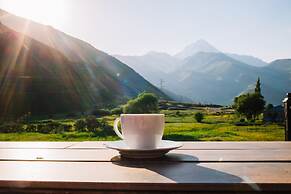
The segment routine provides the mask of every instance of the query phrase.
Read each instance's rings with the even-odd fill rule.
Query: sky
[[[0,0],[0,8],[20,16],[51,26],[88,42],[97,48],[110,54],[133,55],[141,55],[151,51],[166,52],[174,55],[188,45],[200,39],[204,39],[221,51],[256,56],[268,62],[281,58],[291,58],[291,0]]]

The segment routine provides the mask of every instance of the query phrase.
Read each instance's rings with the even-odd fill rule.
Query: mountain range
[[[257,79],[260,77],[262,84],[262,92],[267,102],[275,104],[280,104],[285,95],[290,88],[291,80],[291,63],[289,59],[284,59],[278,60],[268,63],[256,57],[231,53],[225,53],[220,51],[205,40],[198,40],[173,56],[166,53],[161,53],[152,51],[142,56],[124,56],[116,55],[114,56],[134,69],[152,83],[158,87],[162,87],[163,90],[174,99],[179,100],[204,103],[210,103],[228,105],[233,102],[234,97],[242,93],[248,92],[253,90]]]
[[[172,55],[165,53],[152,51],[142,56],[126,56],[118,55],[112,56],[77,38],[73,37],[50,26],[43,25],[11,14],[0,9],[0,116],[19,115],[29,112],[36,115],[78,112],[83,112],[91,109],[96,106],[101,107],[110,106],[122,103],[144,91],[152,92],[164,99],[174,99],[178,101],[209,103],[225,105],[231,104],[235,96],[252,90],[259,76],[262,83],[262,92],[268,103],[280,104],[291,84],[291,59],[281,59],[268,63],[256,57],[252,56],[221,52],[205,40],[200,40],[186,47],[176,54]]]
[[[86,111],[96,106],[103,106],[118,104],[129,98],[133,97],[144,91],[152,92],[163,98],[168,98],[165,94],[125,64],[110,55],[95,48],[91,45],[79,39],[73,37],[51,27],[34,22],[14,15],[0,9],[0,116],[19,115],[29,112],[36,115],[45,114],[68,113],[78,111]]]

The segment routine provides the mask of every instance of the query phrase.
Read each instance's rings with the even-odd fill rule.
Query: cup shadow
[[[112,163],[123,167],[136,168],[142,168],[150,170],[171,180],[177,183],[223,183],[239,183],[243,181],[240,177],[224,172],[209,168],[201,166],[198,158],[190,155],[182,154],[168,154],[162,158],[156,159],[132,159],[124,158],[120,156],[116,156],[111,159]],[[194,162],[188,162],[192,160]]]

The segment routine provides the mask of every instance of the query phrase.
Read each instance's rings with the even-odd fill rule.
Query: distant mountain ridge
[[[175,57],[182,59],[186,59],[186,58],[191,56],[199,52],[212,52],[214,53],[221,52],[215,48],[206,41],[202,39],[200,39],[194,43],[187,46],[181,51],[176,54]]]
[[[2,35],[2,53],[0,53],[0,60],[16,57],[4,55],[7,49],[16,48],[8,45],[19,45],[21,56],[27,56],[31,63],[23,62],[20,69],[13,70],[7,74],[9,67],[17,67],[15,60],[2,62],[0,69],[0,97],[4,103],[0,105],[0,111],[17,110],[12,102],[4,99],[8,94],[7,88],[12,88],[10,95],[22,94],[28,99],[27,106],[17,112],[23,112],[32,110],[37,113],[58,113],[74,111],[82,111],[94,106],[102,106],[123,101],[145,91],[153,92],[162,97],[167,98],[166,93],[174,99],[179,100],[227,105],[232,103],[233,98],[239,94],[253,90],[256,81],[259,76],[262,82],[262,91],[268,103],[280,104],[291,84],[291,63],[290,59],[277,60],[268,64],[262,60],[253,56],[222,52],[204,40],[200,40],[186,47],[175,55],[153,51],[141,56],[125,56],[117,55],[113,57],[95,48],[87,43],[48,26],[43,25],[21,18],[0,10],[0,21],[2,25],[0,31],[0,39]],[[41,85],[44,81],[40,77],[53,80],[41,89]],[[16,36],[18,41],[7,38],[7,31]],[[22,66],[28,67],[24,74],[20,70]],[[19,80],[27,80],[24,85],[19,84]],[[65,106],[56,108],[58,102]],[[65,72],[62,76],[53,72]],[[44,97],[51,97],[51,101],[46,101]],[[25,44],[21,45],[22,39],[26,39]],[[32,103],[32,99],[37,99],[36,103]],[[49,52],[49,56],[42,55]],[[69,107],[70,103],[75,106]],[[18,63],[20,58],[16,58]]]
[[[246,55],[240,55],[232,53],[227,53],[225,54],[232,58],[247,64],[258,67],[263,67],[268,65],[268,63],[258,58],[252,56]]]
[[[0,65],[0,112],[4,114],[19,115],[29,112],[36,114],[46,114],[65,113],[77,111],[85,111],[96,106],[105,106],[111,104],[117,104],[137,95],[144,91],[152,92],[163,98],[168,98],[165,94],[125,64],[121,62],[117,59],[95,48],[89,44],[83,41],[68,35],[51,27],[43,25],[15,16],[4,11],[0,10],[0,21],[2,24],[0,29],[1,47],[3,49],[0,55],[1,64]],[[25,106],[20,101],[14,102],[5,100],[8,94],[12,95],[10,99],[23,97],[27,102]],[[54,80],[49,83],[42,89],[45,79]],[[18,80],[28,78],[24,85],[19,84]],[[25,67],[24,75],[20,70],[21,66]],[[22,91],[15,88],[28,88]],[[5,54],[8,49],[11,53],[9,55]]]
[[[291,59],[279,59],[274,61],[269,64],[269,68],[271,68],[273,70],[277,71],[281,73],[286,73],[290,75],[290,80],[291,78]]]
[[[114,55],[116,58],[128,65],[141,75],[152,83],[157,86],[159,86],[160,82],[160,80],[166,78],[167,74],[175,70],[180,61],[174,57],[170,56],[169,54],[156,52],[150,52],[142,56],[130,56]]]
[[[169,62],[165,63],[159,60],[155,60],[156,64],[162,64],[170,67],[167,72],[159,70],[149,64],[150,59],[145,56],[133,58],[129,56],[116,57],[125,62],[139,73],[147,78],[151,82],[158,87],[162,79],[165,89],[175,94],[171,95],[175,100],[184,99],[196,102],[221,104],[226,105],[232,103],[234,97],[244,92],[252,90],[258,77],[260,77],[262,82],[262,90],[267,102],[275,104],[280,104],[291,83],[289,75],[285,71],[291,72],[291,65],[290,60],[276,61],[269,64],[258,58],[252,56],[229,53],[223,53],[202,39],[184,49],[174,56],[169,55],[168,60],[163,61],[171,61],[171,57],[175,59],[175,67],[173,70],[173,64]],[[182,95],[186,98],[181,98]]]

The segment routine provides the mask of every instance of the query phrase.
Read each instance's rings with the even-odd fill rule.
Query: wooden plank
[[[274,150],[205,150],[174,150],[167,154],[166,157],[159,159],[154,159],[154,161],[198,162],[266,162],[291,162],[291,150],[284,149],[280,150],[272,149]],[[0,160],[4,161],[11,160],[32,160],[55,161],[91,161],[102,162],[119,161],[123,159],[119,157],[119,152],[114,150],[100,149],[55,149],[0,149]]]
[[[57,189],[31,189],[33,190],[25,189],[15,189],[9,188],[11,189],[3,189],[2,188],[1,193],[8,194],[8,193],[19,194],[69,194],[150,194],[148,193],[157,194],[190,194],[188,193],[195,194],[239,194],[237,193],[246,194],[262,194],[262,192],[250,191],[244,192],[245,191],[241,192],[235,191],[237,192],[229,191],[224,191],[220,192],[212,191],[192,191],[194,190],[188,191],[156,191],[150,190],[152,191],[146,190],[136,190],[138,191],[128,190],[98,190],[71,190],[67,189],[65,190],[61,189],[55,190]],[[273,191],[270,192],[263,192],[265,194],[290,194],[290,191]]]
[[[228,149],[232,150],[249,149],[291,149],[291,142],[182,142],[183,144],[182,150],[187,149],[193,149],[197,150],[201,149],[203,150],[207,149],[212,150]],[[96,141],[74,142],[3,142],[3,140],[0,144],[0,149],[24,149],[22,148],[31,149],[37,148],[42,149],[60,149],[64,148],[75,149],[105,149],[104,145],[105,141]]]
[[[25,149],[36,149],[34,148],[43,149],[63,149],[73,145],[78,142],[7,142],[9,141],[5,142],[1,141],[0,144],[0,149]]]
[[[260,142],[180,142],[183,143],[183,147],[179,148],[183,150],[187,149],[202,150],[208,149],[206,150],[220,150],[220,149],[224,150],[226,149],[231,150],[252,149],[291,149],[291,142],[285,142],[279,141],[269,142],[264,141]],[[105,148],[104,143],[107,143],[104,141],[86,141],[84,142],[79,142],[68,147],[70,149],[103,149]]]
[[[0,164],[0,188],[43,189],[67,189],[96,190],[153,190],[176,191],[232,191],[236,192],[241,191],[291,191],[291,163],[202,163],[172,162],[147,162],[143,161],[127,162],[28,162],[2,162]]]
[[[0,149],[0,160],[35,160],[58,161],[106,161],[110,162],[113,157],[119,154],[118,153],[118,152],[114,150],[109,150],[105,149],[99,150],[98,149],[94,150],[90,149],[88,150],[62,149]]]
[[[291,142],[277,141],[247,141],[245,142],[183,142],[183,146],[182,149],[188,149],[217,150],[221,150],[219,149],[226,150],[234,150],[253,149],[255,150],[260,149],[269,149],[267,150],[274,149],[291,149]]]
[[[105,149],[105,147],[104,143],[106,143],[106,141],[85,141],[81,142],[78,142],[75,144],[68,147],[68,149]]]

